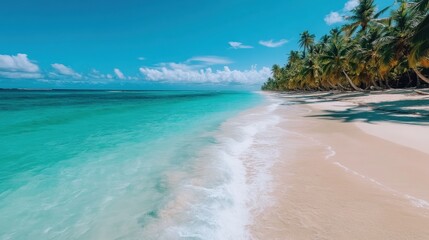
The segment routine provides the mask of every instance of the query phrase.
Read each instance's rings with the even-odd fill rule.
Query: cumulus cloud
[[[248,70],[241,71],[239,70],[232,70],[228,67],[224,65],[223,69],[217,70],[213,70],[212,68],[198,69],[186,69],[166,67],[156,68],[151,68],[143,67],[138,70],[145,76],[146,80],[179,83],[200,83],[223,84],[233,83],[244,84],[259,84],[265,81],[269,77],[271,76],[271,69],[264,67],[258,70],[254,65]]]
[[[136,81],[141,80],[174,83],[200,83],[225,85],[232,84],[238,84],[255,85],[263,83],[266,79],[272,75],[270,68],[265,67],[259,68],[255,66],[245,70],[234,70],[227,66],[227,65],[233,62],[228,58],[216,56],[196,56],[188,59],[181,63],[161,63],[152,67],[142,67],[138,70],[142,73],[138,76],[125,76],[120,69],[114,68],[112,74],[104,74],[94,69],[84,74],[79,73],[70,67],[60,63],[55,63],[51,64],[52,70],[43,75],[38,65],[29,60],[26,54],[18,54],[16,55],[0,55],[0,78],[34,78],[38,81],[43,81],[53,83],[67,83],[74,84],[81,83],[83,79],[90,84],[102,84],[121,79],[125,81]],[[211,66],[220,66],[224,66],[215,68]]]
[[[329,14],[325,16],[324,21],[329,25],[335,24],[338,23],[342,22],[346,19],[343,16],[355,8],[359,5],[359,0],[348,0],[345,4],[342,10],[338,11],[333,11],[329,13]]]
[[[233,63],[232,62],[232,61],[226,58],[217,56],[196,56],[198,57],[194,57],[187,60],[187,62],[199,62],[208,65],[227,64]]]
[[[0,55],[0,77],[9,78],[38,78],[42,77],[40,70],[38,65],[29,60],[27,54],[20,53],[16,55]]]
[[[341,16],[339,12],[331,12],[331,13],[326,16],[325,15],[324,21],[329,25],[336,24],[334,23],[339,23],[344,21],[343,17]]]
[[[253,46],[247,45],[242,44],[244,43],[238,42],[230,41],[232,42],[228,42],[228,44],[232,47],[230,48],[236,49],[240,49],[253,48]]]
[[[0,70],[4,71],[25,72],[38,72],[39,70],[39,66],[31,62],[28,58],[27,54],[22,54],[20,53],[15,56],[11,55],[0,55]]]
[[[267,47],[274,48],[279,47],[283,45],[289,41],[285,39],[280,39],[279,41],[275,41],[271,39],[272,40],[265,41],[263,40],[259,41],[259,45],[260,44]]]
[[[197,56],[188,59],[184,62],[177,63],[175,62],[168,62],[160,63],[156,65],[159,68],[166,67],[164,68],[178,69],[186,71],[188,71],[205,68],[210,66],[217,65],[227,65],[233,62],[230,59],[222,57],[216,56]]]
[[[359,4],[359,0],[350,0],[345,4],[344,9],[346,11],[350,11],[357,7]]]
[[[114,71],[115,75],[120,79],[125,79],[126,78],[124,74],[117,68],[115,68]]]
[[[82,75],[74,71],[72,68],[59,63],[55,63],[50,65],[54,68],[56,72],[57,73],[50,74],[54,76],[59,74],[59,75],[71,77],[76,78],[82,78]]]

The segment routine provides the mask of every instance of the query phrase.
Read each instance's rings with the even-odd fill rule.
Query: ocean
[[[258,122],[242,116],[241,120],[231,121],[235,117],[250,109],[263,105],[267,100],[260,94],[248,92],[198,91],[78,91],[56,90],[45,91],[21,90],[0,90],[0,239],[246,239],[250,237],[246,228],[250,218],[248,206],[249,190],[245,167],[238,156],[249,150],[258,130],[278,121],[260,116]],[[267,105],[267,112],[273,106]]]

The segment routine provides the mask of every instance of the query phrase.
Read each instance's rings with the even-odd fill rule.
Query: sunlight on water
[[[256,94],[228,92],[171,91],[161,92],[53,91],[0,91],[0,143],[0,239],[134,239],[140,237],[150,238],[146,227],[164,217],[159,209],[164,209],[184,186],[178,187],[177,183],[186,183],[195,172],[196,158],[201,165],[201,149],[216,144],[214,134],[222,122],[241,111],[257,104],[262,98]],[[199,205],[197,196],[188,202]],[[183,203],[187,199],[177,200]],[[209,158],[203,161],[211,162]]]

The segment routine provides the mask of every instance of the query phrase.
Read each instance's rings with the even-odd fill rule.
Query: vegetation
[[[267,80],[262,87],[263,90],[352,90],[360,91],[371,89],[382,89],[396,87],[416,87],[429,83],[428,75],[429,71],[429,0],[398,0],[390,7],[378,11],[373,0],[360,0],[359,5],[350,12],[350,16],[345,16],[346,24],[340,28],[332,29],[328,35],[322,36],[319,41],[315,41],[315,36],[307,31],[300,34],[299,45],[302,51],[291,51],[284,68],[276,64],[272,68],[272,77]],[[388,17],[381,18],[388,10],[392,11]]]

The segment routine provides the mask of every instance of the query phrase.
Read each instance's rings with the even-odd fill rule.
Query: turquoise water
[[[195,180],[199,165],[209,166],[211,159],[204,157],[204,148],[217,144],[215,135],[224,121],[242,111],[260,103],[262,98],[257,94],[240,92],[172,91],[0,91],[0,239],[208,239],[200,235],[188,236],[183,225],[193,229],[205,226],[200,232],[210,232],[211,220],[195,219],[196,209],[204,211],[204,204],[195,194],[191,199],[177,200],[178,196],[182,196],[183,186]],[[211,230],[216,231],[216,226]]]

